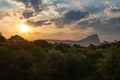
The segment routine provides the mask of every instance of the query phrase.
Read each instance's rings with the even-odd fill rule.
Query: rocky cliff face
[[[99,45],[100,44],[100,40],[98,35],[96,34],[92,34],[94,35],[91,35],[87,37],[84,39],[76,41],[66,40],[46,40],[50,43],[61,43],[68,44],[72,45],[75,44],[83,46],[89,46],[91,44],[95,45]]]
[[[95,35],[91,35],[84,39],[77,41],[81,46],[89,46],[91,44],[95,45],[99,45],[100,44],[100,40],[97,34],[93,34]]]

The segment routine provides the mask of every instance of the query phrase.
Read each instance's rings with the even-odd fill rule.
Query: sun
[[[21,24],[20,26],[19,24],[20,32],[25,33],[31,32],[30,31],[29,26],[25,25],[26,24]]]

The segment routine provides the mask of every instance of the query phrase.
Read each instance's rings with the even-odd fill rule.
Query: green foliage
[[[44,40],[35,40],[33,43],[37,46],[41,47],[42,48],[49,48],[53,45]]]
[[[13,36],[7,40],[1,33],[0,36],[0,80],[120,80],[119,73],[120,75],[120,41],[110,42],[105,42],[102,44],[98,46],[91,45],[87,47],[82,47],[78,45],[74,45],[72,46],[65,44],[51,44],[44,40],[36,40],[32,42],[26,40],[20,36],[17,35]]]
[[[112,47],[106,50],[106,54],[104,54],[104,57],[99,60],[98,66],[98,70],[101,74],[104,79],[107,80],[119,80],[120,78],[119,74],[120,76],[120,48]]]

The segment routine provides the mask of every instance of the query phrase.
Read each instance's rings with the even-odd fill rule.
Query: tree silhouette
[[[16,35],[12,36],[9,38],[9,41],[20,41],[25,39],[20,36]]]
[[[5,38],[2,34],[1,32],[0,35],[0,42],[5,42],[7,40]]]

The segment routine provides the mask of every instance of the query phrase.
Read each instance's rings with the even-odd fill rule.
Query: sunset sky
[[[110,41],[115,40],[120,40],[120,0],[0,0],[0,32],[5,36],[8,38],[12,35],[14,35],[16,34],[21,36],[29,40],[42,39],[50,39],[69,40],[78,40],[83,38],[89,35],[93,34],[97,34],[99,35],[101,40],[103,41],[104,40]]]

